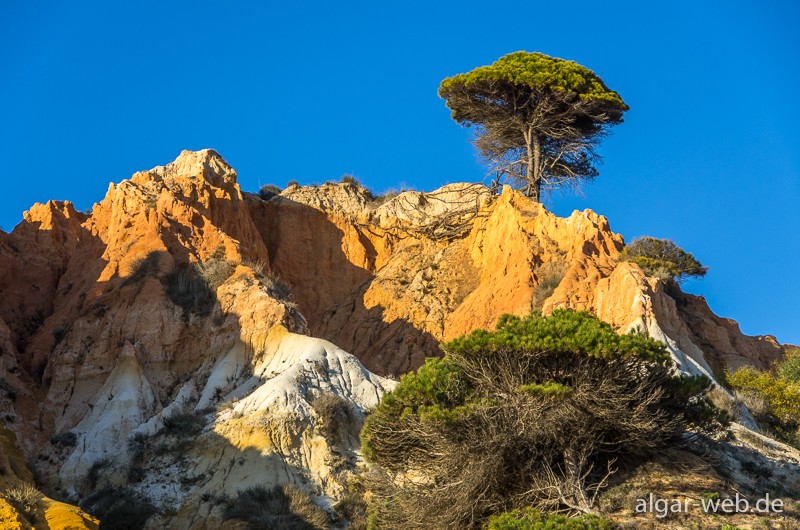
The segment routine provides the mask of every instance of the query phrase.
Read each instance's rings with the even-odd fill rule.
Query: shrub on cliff
[[[218,258],[212,258],[196,266],[199,273],[210,290],[215,292],[233,273],[236,267],[235,263],[229,260]]]
[[[346,429],[353,419],[353,413],[350,403],[345,399],[337,394],[330,392],[326,392],[315,398],[312,402],[312,406],[317,416],[318,428],[322,435],[331,446],[338,446],[342,441],[341,437],[342,431]]]
[[[164,277],[163,281],[165,292],[173,303],[183,308],[185,313],[194,313],[200,316],[206,316],[210,314],[216,301],[216,296],[194,266],[186,265],[179,266]]]
[[[53,435],[50,439],[50,443],[53,445],[65,447],[74,447],[77,443],[78,438],[77,434],[71,431],[66,431]]]
[[[166,293],[172,302],[183,308],[185,312],[205,316],[211,313],[217,300],[216,291],[232,274],[236,267],[235,263],[225,259],[213,257],[201,264],[192,265],[188,263],[179,265],[162,279]]]
[[[371,483],[373,511],[382,528],[478,528],[491,516],[512,509],[533,506],[543,510],[592,511],[596,494],[619,465],[647,458],[689,429],[714,430],[725,420],[704,396],[710,385],[708,378],[676,376],[663,345],[640,334],[618,335],[610,326],[584,312],[557,310],[547,318],[535,313],[525,318],[502,316],[494,332],[479,330],[444,345],[445,358],[430,359],[415,373],[407,374],[368,418],[362,432],[364,455],[377,467],[377,477]]]
[[[689,277],[703,277],[707,272],[708,268],[702,265],[699,261],[669,240],[650,237],[643,237],[634,240],[626,246],[620,256],[621,260],[630,261],[636,263],[648,274],[664,279],[673,279],[677,281],[681,281]]]
[[[282,190],[277,186],[270,184],[261,187],[258,194],[261,199],[266,201],[280,194]]]
[[[611,522],[603,518],[591,515],[571,518],[558,514],[550,515],[531,508],[526,508],[504,513],[490,518],[486,530],[610,530],[615,527]]]
[[[345,184],[349,184],[360,187],[363,187],[361,183],[358,178],[354,176],[349,174],[346,174],[341,177],[340,182],[341,183]]]
[[[129,274],[124,283],[126,285],[139,281],[147,277],[157,277],[160,265],[160,253],[157,251],[152,251],[143,256],[140,256],[132,260],[129,266]]]
[[[171,415],[163,418],[164,433],[183,437],[190,437],[200,433],[203,429],[206,423],[204,413],[188,409],[174,411]]]
[[[0,497],[2,497],[25,517],[29,522],[34,523],[36,520],[36,514],[39,504],[44,495],[34,486],[27,484],[21,484],[19,485],[10,487],[0,493]]]
[[[743,367],[726,376],[726,381],[762,425],[783,440],[796,446],[800,443],[800,377],[798,365],[800,361],[800,350],[789,350],[784,359],[773,366],[772,370],[762,371],[750,366]]]
[[[223,515],[226,520],[235,519],[246,521],[250,529],[269,530],[306,530],[327,529],[330,525],[328,516],[324,509],[314,504],[308,495],[298,488],[290,484],[270,488],[263,486],[254,486],[241,491],[236,498],[228,501]]]
[[[567,268],[566,264],[562,262],[549,262],[539,266],[536,272],[538,283],[537,283],[533,298],[532,306],[537,309],[541,309],[545,300],[550,297],[561,282],[566,274]]]
[[[800,383],[800,348],[796,347],[788,347],[784,358],[776,367],[776,371],[779,376],[789,381]]]
[[[142,495],[128,488],[120,488],[106,487],[81,500],[80,507],[99,519],[103,530],[125,530],[143,528],[150,517],[156,513],[156,507]]]

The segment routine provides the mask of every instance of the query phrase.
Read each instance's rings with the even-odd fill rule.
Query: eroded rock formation
[[[638,328],[665,342],[685,371],[714,374],[749,363],[764,368],[781,355],[781,346],[771,337],[745,337],[733,321],[716,317],[702,298],[673,290],[632,264],[616,260],[625,243],[604,218],[588,210],[561,219],[508,187],[497,197],[481,186],[453,184],[431,193],[405,192],[381,203],[355,183],[294,186],[267,200],[240,191],[234,171],[215,151],[183,152],[176,161],[110,185],[105,198],[84,215],[66,201],[35,205],[10,234],[0,233],[0,412],[47,494],[74,503],[103,488],[137,495],[159,509],[150,527],[215,528],[222,526],[219,495],[235,496],[240,489],[255,484],[297,483],[323,503],[339,497],[359,457],[357,432],[364,415],[394,383],[380,376],[396,376],[420,366],[426,356],[439,354],[438,343],[478,328],[491,328],[500,315],[566,307],[591,311],[623,332]],[[318,404],[324,395],[343,406],[345,421],[331,429]],[[89,528],[94,520],[77,511]]]

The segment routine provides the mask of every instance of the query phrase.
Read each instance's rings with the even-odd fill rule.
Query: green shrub
[[[558,514],[544,514],[534,508],[524,508],[515,510],[491,517],[488,522],[486,530],[610,530],[614,528],[613,524],[607,519],[591,515],[586,515],[572,518]]]
[[[664,345],[641,334],[618,335],[612,327],[585,312],[556,310],[547,318],[536,312],[525,318],[502,316],[494,332],[479,330],[443,345],[445,357],[429,359],[416,373],[406,374],[368,417],[361,434],[364,454],[378,474],[370,487],[375,515],[382,528],[470,528],[485,522],[499,510],[534,506],[544,511],[590,511],[614,461],[641,462],[679,440],[687,429],[714,431],[726,422],[705,396],[712,384],[707,378],[676,375]],[[391,477],[414,475],[414,482],[396,482]]]
[[[754,393],[765,399],[769,409],[780,421],[793,424],[800,424],[800,383],[787,380],[770,372],[758,370],[750,366],[741,368],[727,377],[727,381],[733,389],[744,392]]]
[[[224,520],[236,519],[246,521],[253,530],[320,530],[329,528],[330,519],[326,511],[314,503],[306,493],[291,484],[285,484],[281,486],[267,487],[263,486],[254,486],[238,492],[238,496],[234,499],[227,501],[224,512]]]
[[[261,187],[259,191],[259,196],[262,200],[266,201],[276,196],[280,195],[282,190],[277,186],[270,184],[268,184]]]
[[[777,365],[776,370],[778,376],[787,381],[797,382],[800,383],[800,348],[796,347],[786,347],[786,353],[782,361]]]
[[[37,510],[43,495],[36,487],[28,484],[22,484],[10,487],[0,493],[0,497],[2,497],[18,510],[31,524],[35,523]]]
[[[518,391],[527,393],[536,396],[554,398],[562,398],[570,395],[572,391],[572,387],[553,381],[547,381],[543,383],[532,383],[519,386]]]
[[[299,185],[298,181],[294,180],[290,180],[287,184],[286,187],[288,188],[295,187],[299,187]]]
[[[617,334],[611,326],[586,312],[558,309],[549,316],[534,313],[524,318],[506,315],[500,317],[495,331],[478,330],[445,344],[445,351],[474,358],[482,352],[489,352],[496,355],[505,350],[514,350],[526,352],[531,356],[535,353],[562,352],[577,356],[610,360],[621,358],[639,358],[660,363],[668,363],[670,357],[663,344],[650,338],[643,333]]]
[[[643,237],[634,240],[626,246],[620,256],[621,260],[637,263],[647,274],[664,279],[670,279],[681,281],[689,277],[703,277],[707,272],[708,268],[704,266],[689,253],[687,253],[670,240],[650,237]]]
[[[80,507],[100,520],[100,530],[130,530],[143,528],[150,517],[156,513],[156,509],[150,501],[131,489],[125,488],[119,489],[110,487],[106,487],[88,496],[80,503]]]
[[[349,174],[346,174],[341,177],[340,182],[340,183],[353,185],[357,186],[362,187],[362,185],[360,181],[354,176]]]
[[[750,366],[743,367],[731,374],[726,374],[726,382],[736,393],[742,403],[749,409],[760,424],[779,438],[786,442],[797,446],[800,442],[800,380],[796,377],[799,363],[797,352],[790,350],[784,360],[775,364],[771,371],[762,371]]]

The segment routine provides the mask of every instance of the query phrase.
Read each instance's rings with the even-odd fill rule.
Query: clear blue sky
[[[463,130],[453,123],[436,90],[441,79],[485,64],[516,50],[538,51],[579,62],[597,72],[632,107],[624,122],[604,144],[600,179],[585,189],[583,197],[555,194],[547,205],[561,216],[588,207],[609,217],[612,228],[628,238],[643,235],[672,238],[711,268],[707,278],[687,284],[687,290],[705,295],[716,313],[738,320],[746,334],[774,334],[783,342],[800,343],[800,102],[800,10],[795,2],[532,2],[225,2],[35,2],[0,0],[0,226],[9,231],[33,202],[69,198],[82,210],[103,198],[108,183],[171,160],[183,149],[215,148],[238,170],[242,187],[253,192],[263,183],[322,182],[351,172],[377,191],[402,184],[428,190],[450,181],[479,180],[483,175]]]

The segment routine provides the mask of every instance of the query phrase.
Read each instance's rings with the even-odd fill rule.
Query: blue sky
[[[323,2],[313,3],[241,2],[29,2],[0,0],[0,180],[0,226],[8,232],[33,202],[69,198],[82,210],[103,198],[108,183],[174,159],[182,149],[216,148],[239,172],[242,189],[254,191],[266,183],[323,182],[351,172],[377,191],[403,184],[427,190],[451,181],[480,180],[483,175],[464,130],[455,125],[435,91],[442,78],[490,63],[506,53],[526,49],[576,61],[596,71],[631,107],[625,120],[603,144],[601,176],[579,196],[555,193],[546,204],[560,216],[587,207],[609,217],[612,228],[628,238],[643,235],[671,238],[711,268],[705,280],[688,282],[685,289],[705,296],[716,313],[738,320],[746,334],[774,334],[783,342],[800,343],[800,207],[800,75],[798,71],[800,10],[795,2],[570,2],[568,8],[557,2]]]

